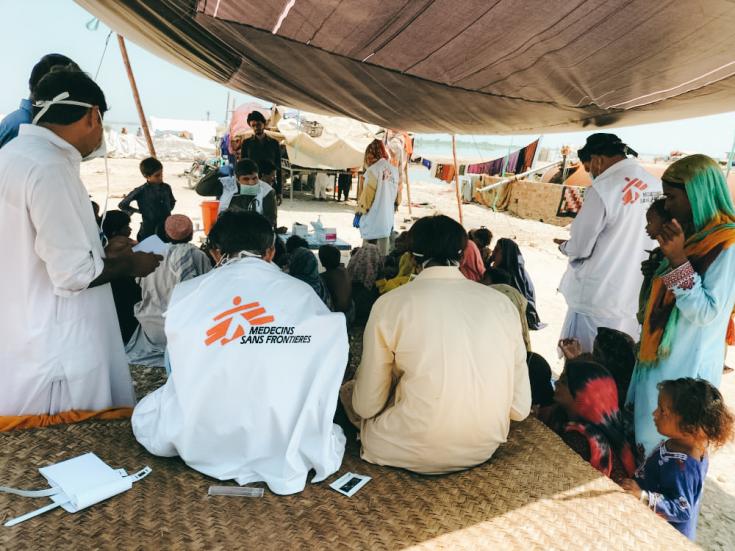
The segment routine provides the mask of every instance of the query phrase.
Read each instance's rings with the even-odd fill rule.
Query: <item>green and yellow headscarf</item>
[[[727,183],[718,163],[706,155],[697,154],[685,157],[669,166],[662,176],[662,181],[675,185],[684,186],[692,211],[695,234],[688,238],[685,245],[685,252],[695,270],[701,277],[720,253],[735,243],[735,210]],[[646,306],[639,355],[639,365],[650,367],[655,365],[658,359],[667,357],[671,349],[673,336],[679,319],[679,312],[676,307],[674,294],[666,288],[660,276],[670,271],[669,261],[665,259],[655,274]],[[727,340],[731,340],[735,335],[731,318]]]

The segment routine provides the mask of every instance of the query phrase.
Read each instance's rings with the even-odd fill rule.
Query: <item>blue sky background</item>
[[[88,31],[84,25],[93,17],[71,0],[31,0],[15,1],[3,0],[2,5],[5,18],[1,40],[3,84],[0,88],[0,113],[7,113],[17,108],[20,99],[28,96],[27,81],[32,67],[45,53],[56,52],[68,55],[94,76],[101,57],[109,30],[102,24],[97,31]],[[128,41],[128,51],[147,116],[203,120],[209,115],[211,119],[223,121],[225,117],[227,89],[158,58]],[[720,158],[731,148],[735,131],[735,113],[727,113],[708,117],[624,128],[612,130],[640,153],[665,154],[674,149],[706,153]],[[110,122],[135,123],[137,116],[115,36],[113,33],[97,79],[106,94],[111,110],[107,118]],[[542,141],[545,146],[558,146],[564,144],[581,145],[590,131],[577,133],[547,134]],[[523,145],[538,136],[488,137],[459,138],[463,141],[490,141],[494,143]],[[247,95],[233,92],[238,104],[253,99]]]

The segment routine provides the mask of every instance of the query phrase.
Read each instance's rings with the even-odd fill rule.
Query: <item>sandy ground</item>
[[[495,238],[506,237],[516,240],[523,252],[528,270],[536,286],[538,310],[542,321],[548,324],[547,328],[532,333],[532,344],[535,351],[543,355],[557,372],[563,367],[556,354],[556,344],[566,311],[565,301],[556,289],[566,266],[565,260],[551,240],[556,237],[563,238],[569,237],[566,229],[534,221],[519,219],[472,204],[463,206],[464,226],[469,229],[483,225],[491,229]],[[699,525],[698,543],[706,549],[735,549],[735,442],[712,454]],[[353,187],[350,203],[313,201],[310,195],[297,194],[299,200],[285,200],[279,211],[279,225],[290,227],[295,222],[309,223],[320,216],[324,225],[337,228],[339,237],[356,247],[361,241],[358,230],[352,227],[355,191]],[[417,167],[410,170],[412,204],[414,218],[438,212],[457,218],[457,208],[453,186],[428,183],[427,172]],[[193,219],[196,227],[201,225],[200,197],[187,187],[183,172],[191,163],[164,162],[164,180],[171,185],[177,200],[175,212],[187,214]],[[114,209],[124,194],[143,182],[137,168],[137,161],[111,159],[109,163],[110,185],[109,209]],[[92,197],[102,205],[105,197],[105,173],[102,159],[82,164],[82,177]],[[724,376],[721,389],[731,407],[735,410],[735,373]],[[405,202],[396,215],[396,229],[407,229],[411,219]],[[728,363],[735,366],[735,354],[731,349]],[[134,220],[134,235],[140,219],[136,216]],[[202,232],[195,239],[202,239]]]

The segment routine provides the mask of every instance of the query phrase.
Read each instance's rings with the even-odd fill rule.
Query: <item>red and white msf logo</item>
[[[648,187],[644,182],[637,178],[631,179],[627,177],[625,179],[627,183],[623,189],[623,204],[626,205],[634,204],[641,197],[641,193]]]

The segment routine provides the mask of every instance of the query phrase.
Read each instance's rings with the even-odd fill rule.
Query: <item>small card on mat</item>
[[[358,491],[371,480],[371,477],[349,472],[330,484],[330,487],[340,493],[349,497],[353,496]]]

